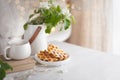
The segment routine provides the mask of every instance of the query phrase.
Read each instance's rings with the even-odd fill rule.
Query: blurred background
[[[70,43],[81,46],[82,47],[88,48],[101,51],[108,52],[108,53],[120,55],[120,15],[120,8],[119,10],[120,5],[120,1],[118,0],[57,0],[58,3],[63,4],[67,4],[67,6],[69,6],[71,13],[74,15],[75,19],[76,22],[72,25],[72,29],[71,35],[64,40],[65,41],[69,43]],[[16,35],[17,34],[20,35],[20,34],[25,32],[21,31],[21,26],[22,26],[28,18],[28,14],[33,13],[33,9],[39,7],[39,1],[48,1],[46,0],[0,0],[0,19],[1,17],[0,24],[0,28],[1,35],[5,35],[10,34],[12,35],[11,32],[10,32],[6,34],[7,31],[6,31],[5,27],[7,28],[9,28],[5,26],[14,26],[13,28],[16,29],[17,29]],[[4,34],[3,33],[2,31],[4,31],[5,32]],[[16,24],[18,25],[16,28]],[[12,32],[16,31],[16,30],[12,31]],[[4,29],[2,28],[3,26],[4,28]],[[11,28],[12,30],[12,27],[10,27]],[[62,36],[64,36],[63,34]],[[5,24],[6,23],[8,24]]]

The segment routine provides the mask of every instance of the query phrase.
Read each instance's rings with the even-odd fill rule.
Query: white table
[[[57,45],[62,49],[69,53],[71,57],[71,59],[68,64],[64,65],[60,67],[46,67],[39,65],[37,65],[34,69],[26,71],[15,73],[7,75],[6,79],[4,80],[120,80],[120,56],[117,56],[101,52],[92,50],[85,48],[80,47],[75,45],[67,44],[69,43],[59,42],[51,42]]]

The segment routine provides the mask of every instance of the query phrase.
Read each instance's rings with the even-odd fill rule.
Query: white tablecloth
[[[31,70],[21,72],[10,74],[8,74],[5,80],[120,80],[120,56],[117,56],[106,53],[101,52],[84,48],[75,45],[67,44],[69,43],[59,42],[51,42],[57,45],[62,49],[69,53],[71,59],[70,60],[68,64],[58,67],[46,67],[39,64],[35,66],[35,68]]]

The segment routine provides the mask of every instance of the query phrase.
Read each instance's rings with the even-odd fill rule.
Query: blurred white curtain
[[[72,35],[68,41],[68,42],[79,45],[81,46],[90,48],[102,51],[109,51],[111,49],[111,45],[112,35],[111,37],[112,29],[112,0],[70,0],[72,1],[71,4],[72,2],[72,7],[71,11],[75,17],[76,21],[76,22],[73,26],[73,28]]]
[[[39,6],[39,0],[0,0],[0,35],[3,37],[7,37],[5,38],[19,36],[23,35],[23,31],[24,33],[23,27],[22,27],[25,22],[28,18],[29,14],[33,12],[33,9]]]

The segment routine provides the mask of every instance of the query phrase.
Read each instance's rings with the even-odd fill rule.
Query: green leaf
[[[9,65],[6,63],[2,64],[3,67],[1,67],[5,70],[9,70],[9,69],[13,70],[13,68]]]
[[[61,10],[60,6],[57,6],[57,11],[60,12],[61,12]]]
[[[7,63],[0,60],[0,63],[1,67],[0,68],[4,69],[5,70],[9,70],[9,69],[13,70],[13,68],[8,64]]]
[[[46,28],[45,32],[49,34],[51,31],[51,29],[47,28]]]
[[[6,73],[4,69],[0,68],[0,80],[3,80],[6,75]]]
[[[6,75],[6,70],[10,69],[13,70],[13,69],[10,65],[5,62],[4,63],[1,59],[0,61],[0,80],[3,80]]]
[[[27,30],[28,26],[28,23],[25,23],[23,27],[24,27],[24,30]]]
[[[69,28],[70,24],[70,20],[66,19],[64,21],[64,29],[67,30]]]
[[[29,19],[33,17],[35,15],[33,14],[32,13],[29,17]]]
[[[52,24],[47,24],[47,28],[46,28],[45,32],[49,34],[51,33],[51,29],[55,26],[50,25]]]
[[[34,11],[35,14],[39,13],[39,10],[37,9],[35,10]]]
[[[74,16],[71,16],[71,19],[74,24],[76,22]]]

